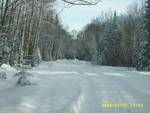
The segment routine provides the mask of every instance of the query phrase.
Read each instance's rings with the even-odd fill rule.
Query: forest
[[[0,0],[0,113],[150,113],[150,30],[150,0],[127,0]],[[65,11],[69,11],[72,12],[62,16]],[[111,5],[114,9],[106,11]],[[66,25],[70,26],[70,21],[73,26],[71,29]],[[74,12],[71,8],[76,7]],[[88,21],[88,17],[90,17],[89,23]],[[77,30],[80,26],[81,30]],[[63,21],[66,19],[66,23]]]
[[[75,40],[70,32],[65,29],[60,20],[56,10],[57,0],[0,0],[0,65],[7,63],[12,66],[25,63],[28,63],[34,66],[38,65],[41,61],[54,61],[60,59],[77,59],[81,60],[88,61],[95,65],[117,66],[126,67],[136,67],[140,71],[150,71],[150,0],[142,1],[139,3],[134,3],[130,5],[128,9],[124,15],[117,14],[116,10],[108,13],[110,14],[104,14],[94,19],[89,23],[80,31],[79,31]],[[61,1],[72,5],[95,5],[102,2],[98,1],[94,1],[92,2],[79,0],[73,1],[65,0]]]

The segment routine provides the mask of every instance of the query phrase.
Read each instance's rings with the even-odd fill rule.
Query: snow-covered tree
[[[120,38],[118,29],[117,24],[117,16],[115,11],[113,18],[109,18],[111,19],[106,23],[104,32],[100,40],[99,45],[99,51],[98,64],[111,65],[119,65],[120,61],[119,62],[120,54]]]
[[[137,67],[137,70],[142,71],[150,71],[150,0],[146,0],[145,12],[143,18],[144,18],[143,21],[142,32],[141,32],[142,34],[140,38],[140,42],[139,55],[139,59]]]

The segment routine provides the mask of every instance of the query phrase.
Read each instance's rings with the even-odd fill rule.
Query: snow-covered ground
[[[16,85],[14,78],[10,77],[10,79],[4,80],[0,80],[0,113],[150,113],[150,73],[138,72],[131,69],[115,67],[99,66],[94,66],[87,62],[75,61],[59,60],[61,61],[49,62],[44,62],[39,66],[29,71],[35,76],[30,78],[33,83],[37,83],[37,85],[31,86],[21,87]],[[116,105],[127,104],[131,106],[121,107],[112,106],[111,108],[106,108],[104,105],[107,104]],[[12,69],[11,70],[7,70],[8,74],[7,76],[11,75],[16,71]],[[6,69],[0,67],[0,71],[3,71],[7,69],[7,66]],[[145,105],[142,107],[132,105],[140,105]]]

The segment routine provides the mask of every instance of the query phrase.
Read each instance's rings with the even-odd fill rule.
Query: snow
[[[13,76],[17,71],[16,69],[7,64],[3,64],[0,68],[0,72],[6,72],[7,78],[7,79],[11,79]]]
[[[87,62],[75,60],[76,61],[68,60],[60,60],[52,62],[42,62],[39,66],[34,68],[28,72],[35,76],[29,79],[38,85],[32,86],[28,86],[22,87],[16,86],[13,84],[9,85],[11,80],[6,80],[10,82],[3,83],[5,82],[0,80],[0,113],[149,113],[150,111],[149,105],[150,105],[150,72],[138,72],[134,70],[130,70],[127,68],[116,67],[100,66],[94,66]],[[132,104],[144,104],[144,108],[129,108],[131,107],[123,108],[105,108],[100,105],[105,104],[127,104],[125,103]],[[7,71],[12,69],[9,67]],[[15,70],[12,68],[13,72]]]

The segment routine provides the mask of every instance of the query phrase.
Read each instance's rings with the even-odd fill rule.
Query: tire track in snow
[[[75,98],[73,102],[72,102],[68,112],[66,113],[80,113],[80,112],[82,108],[82,104],[84,100],[84,94],[81,93],[80,95]]]
[[[77,74],[78,79],[79,77],[80,83],[80,89],[77,96],[76,96],[70,104],[69,111],[66,113],[81,113],[82,105],[85,99],[84,89],[85,91],[84,87],[85,85],[85,81],[81,75],[81,73],[77,72],[76,72]],[[73,65],[73,68],[71,64],[70,69],[71,70],[75,70],[74,67]]]
[[[77,71],[78,75],[78,76],[80,79],[80,87],[81,85],[79,95],[75,98],[72,104],[71,103],[70,111],[66,113],[90,113],[94,111],[96,112],[100,112],[100,108],[98,102],[97,96],[96,96],[94,87],[93,86],[90,81],[88,76],[93,76],[91,75],[98,76],[96,73],[87,73],[83,70],[87,69],[85,67],[85,65],[83,65],[83,68],[77,68],[79,67],[74,68],[70,68]]]

